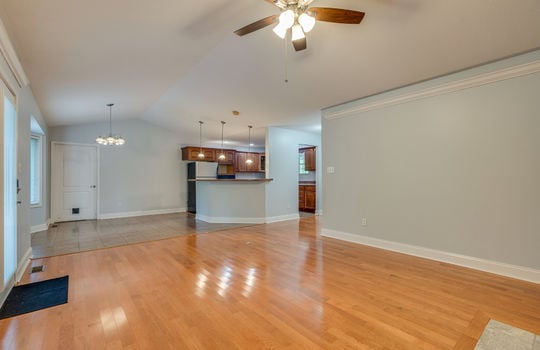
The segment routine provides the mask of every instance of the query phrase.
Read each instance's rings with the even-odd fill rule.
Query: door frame
[[[51,208],[50,219],[51,223],[55,223],[57,215],[56,215],[58,208],[59,204],[56,199],[55,193],[59,190],[55,182],[57,168],[56,170],[54,164],[55,166],[57,159],[57,146],[78,146],[91,147],[96,149],[96,184],[97,188],[96,193],[96,220],[100,219],[100,149],[97,144],[89,144],[68,142],[56,141],[51,141],[51,160],[50,164],[51,168],[50,174],[51,188],[50,202]]]
[[[0,113],[2,114],[0,117],[0,163],[2,171],[0,175],[0,200],[2,204],[0,212],[0,225],[1,229],[0,240],[0,301],[3,303],[7,295],[1,295],[7,290],[11,290],[17,279],[19,272],[18,242],[19,236],[19,218],[20,214],[19,205],[19,197],[18,193],[15,194],[14,211],[15,211],[14,224],[14,247],[15,251],[13,252],[15,259],[14,263],[15,269],[12,276],[4,284],[5,274],[5,243],[6,232],[4,231],[5,217],[4,197],[6,192],[10,190],[4,187],[5,174],[4,161],[4,145],[5,141],[4,136],[4,128],[5,124],[4,115],[4,98],[7,97],[13,105],[15,110],[15,137],[14,141],[15,147],[15,178],[18,182],[19,176],[18,167],[19,169],[19,123],[20,119],[19,112],[19,100],[17,95],[10,85],[8,80],[4,78],[3,74],[0,74]]]

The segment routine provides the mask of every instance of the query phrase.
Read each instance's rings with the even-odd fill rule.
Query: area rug
[[[65,276],[56,278],[14,287],[3,304],[0,310],[0,319],[11,317],[67,303],[68,299],[68,292],[69,276]]]
[[[540,336],[522,329],[514,327],[492,319],[488,323],[477,344],[474,350],[540,350]]]

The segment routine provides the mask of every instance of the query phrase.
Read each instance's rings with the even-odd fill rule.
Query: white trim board
[[[230,217],[212,217],[200,214],[196,214],[196,220],[199,220],[210,223],[234,223],[257,224],[262,224],[265,222],[265,218],[252,218]]]
[[[34,233],[47,230],[48,229],[48,225],[47,223],[43,223],[43,224],[32,226],[30,228],[30,233]]]
[[[295,220],[299,219],[299,213],[291,214],[271,217],[246,218],[238,217],[212,217],[200,214],[196,214],[196,219],[210,223],[234,223],[257,224],[272,223],[289,220]]]
[[[32,249],[33,248],[29,247],[22,259],[19,262],[16,272],[16,277],[15,282],[17,283],[21,280],[23,275],[26,270],[26,269],[29,264],[32,257]]]
[[[328,120],[353,116],[365,112],[401,104],[422,99],[450,93],[493,83],[500,81],[540,72],[540,59],[532,62],[498,70],[492,72],[481,74],[471,77],[440,84],[435,86],[411,92],[400,94],[370,102],[367,99],[363,104],[361,98],[358,105],[349,107],[344,107],[337,110],[329,111],[323,111],[324,118]],[[385,96],[384,92],[378,96]]]
[[[518,279],[536,283],[540,283],[540,270],[482,259],[443,251],[379,239],[365,236],[322,228],[321,232],[321,236],[332,238],[397,252],[429,259],[448,263],[487,272]]]
[[[290,214],[277,216],[271,217],[267,217],[265,222],[267,223],[271,223],[283,221],[292,220],[297,220],[300,218],[299,213],[293,213],[295,214]]]
[[[168,214],[186,212],[186,208],[174,208],[170,209],[162,209],[150,210],[140,211],[124,212],[114,213],[98,214],[98,220],[107,219],[134,217],[140,216],[157,215]]]

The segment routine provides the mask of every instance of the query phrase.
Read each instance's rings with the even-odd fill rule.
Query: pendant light
[[[204,122],[203,121],[199,121],[200,129],[200,148],[198,156],[199,159],[204,159],[205,157],[205,156],[202,150],[202,126]]]
[[[246,164],[250,165],[251,163],[252,165],[253,161],[251,158],[251,132],[252,126],[250,125],[248,126],[249,134],[249,140],[248,149],[248,153],[246,161]]]
[[[113,135],[112,132],[112,107],[115,105],[111,103],[106,105],[109,107],[109,132],[108,136],[99,136],[96,138],[96,142],[101,145],[109,145],[107,146],[115,145],[113,146],[120,145],[124,145],[126,141],[125,140],[125,139],[118,135]]]
[[[221,152],[219,156],[218,155],[218,159],[224,161],[226,157],[224,153],[224,126],[226,122],[225,121],[221,121]]]

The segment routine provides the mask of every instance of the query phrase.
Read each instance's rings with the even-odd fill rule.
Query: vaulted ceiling
[[[243,37],[234,36],[233,31],[256,20],[279,12],[278,8],[262,0],[207,0],[203,1],[159,0],[74,1],[70,0],[0,0],[0,13],[30,82],[33,92],[49,126],[65,125],[107,120],[107,103],[116,102],[113,116],[117,118],[140,118],[186,135],[198,134],[198,120],[204,120],[209,137],[219,138],[220,120],[226,120],[229,134],[246,134],[249,123],[259,128],[270,125],[289,126],[315,131],[320,123],[319,109],[540,47],[540,0],[363,0],[314,0],[313,6],[339,7],[367,12],[361,25],[347,25],[318,22],[308,37],[308,50],[295,52],[290,44],[278,38],[268,27]],[[233,109],[242,112],[238,118],[231,115]]]

